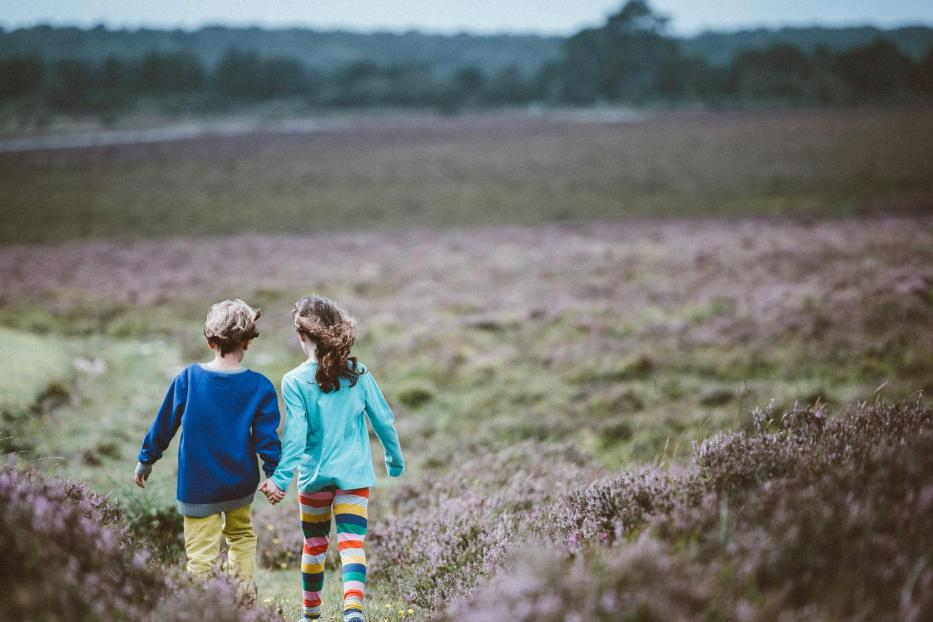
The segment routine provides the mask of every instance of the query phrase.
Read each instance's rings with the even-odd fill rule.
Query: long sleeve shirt
[[[264,472],[270,476],[279,462],[281,447],[277,432],[280,416],[274,385],[263,375],[248,369],[229,371],[213,370],[197,364],[188,367],[175,377],[156,416],[143,441],[138,457],[137,473],[148,474],[153,464],[160,459],[177,432],[181,427],[178,455],[177,497],[179,510],[183,515],[197,517],[234,509],[251,502],[260,480],[257,455],[262,459]]]
[[[330,485],[346,490],[375,486],[375,479],[370,442],[366,421],[367,417],[385,451],[385,462],[389,476],[400,476],[404,469],[404,461],[394,422],[394,416],[372,374],[363,368],[364,372],[352,387],[346,378],[340,378],[340,388],[324,393],[315,381],[317,364],[309,360],[285,374],[281,387],[285,410],[282,457],[271,479],[282,490],[288,489],[297,468],[299,491],[308,492]]]

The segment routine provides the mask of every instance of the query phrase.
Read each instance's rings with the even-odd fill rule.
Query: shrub
[[[624,473],[572,493],[558,513],[550,539],[535,545],[514,547],[506,568],[491,578],[476,597],[451,604],[444,619],[581,620],[829,620],[924,620],[933,615],[933,569],[928,562],[933,546],[933,410],[920,403],[861,404],[850,411],[831,418],[819,408],[795,408],[779,416],[770,410],[758,414],[749,430],[715,436],[697,447],[694,466],[678,474],[653,469]]]
[[[592,476],[581,466],[582,458],[571,447],[527,441],[498,452],[479,448],[449,476],[442,479],[434,478],[404,488],[398,493],[392,517],[371,525],[369,538],[372,554],[370,576],[375,580],[383,580],[400,592],[399,597],[425,608],[433,608],[453,597],[467,594],[479,578],[493,571],[513,545],[548,522],[561,497],[569,492],[571,483]],[[464,447],[463,451],[469,455],[472,449]]]
[[[0,594],[0,619],[41,621],[66,620],[174,620],[179,622],[221,619],[245,622],[265,622],[279,619],[272,611],[251,607],[248,594],[238,592],[232,579],[217,577],[205,583],[193,583],[177,568],[170,568],[158,563],[147,548],[126,528],[122,509],[82,484],[48,479],[34,472],[22,472],[11,462],[0,469],[0,546],[4,552],[4,560],[0,567],[0,580],[4,588]]]

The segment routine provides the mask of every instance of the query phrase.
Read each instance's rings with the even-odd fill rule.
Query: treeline
[[[535,103],[565,104],[702,102],[719,105],[776,104],[792,105],[900,101],[933,96],[933,46],[918,62],[884,39],[837,52],[822,46],[808,52],[788,42],[739,53],[725,66],[683,52],[680,42],[667,34],[667,21],[642,0],[631,0],[602,27],[584,30],[564,41],[559,57],[535,71],[524,71],[514,64],[490,70],[471,64],[443,74],[426,62],[353,61],[326,71],[296,56],[263,56],[254,50],[230,49],[211,67],[189,52],[152,52],[131,60],[112,55],[99,62],[74,58],[46,60],[36,54],[0,59],[0,101],[72,112],[120,112],[149,99],[176,110],[217,108],[236,103],[292,98],[314,107],[428,107],[446,110]]]
[[[223,107],[231,103],[249,103],[281,98],[298,98],[312,107],[432,107],[444,110],[525,103],[540,99],[544,93],[537,75],[525,75],[514,65],[488,73],[475,66],[466,66],[446,76],[437,74],[430,65],[419,63],[382,64],[370,61],[355,61],[330,71],[313,68],[292,57],[263,57],[256,52],[230,49],[214,68],[205,67],[195,55],[187,53],[150,53],[136,60],[126,61],[112,55],[100,63],[76,59],[60,59],[48,62],[37,56],[23,56],[0,59],[0,101],[44,104],[54,110],[80,112],[128,109],[144,99],[156,100],[168,106],[207,109]]]
[[[791,43],[775,43],[763,49],[751,49],[740,52],[724,65],[713,64],[705,57],[685,55],[679,41],[667,35],[667,18],[654,13],[646,1],[631,0],[601,28],[583,30],[566,41],[561,59],[548,69],[554,74],[560,100],[573,103],[666,101],[675,102],[690,100],[721,104],[773,103],[796,104],[829,104],[905,100],[933,95],[933,45],[918,63],[891,41],[881,38],[861,46],[835,51],[826,46],[816,46],[810,53]]]

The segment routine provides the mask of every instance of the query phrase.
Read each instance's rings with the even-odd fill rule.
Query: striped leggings
[[[304,613],[304,620],[318,620],[321,615],[321,597],[324,581],[324,566],[329,537],[332,513],[335,518],[338,545],[342,568],[344,596],[343,607],[345,621],[362,620],[363,603],[366,575],[366,561],[364,547],[364,540],[367,528],[367,512],[369,489],[343,490],[330,486],[314,492],[299,493],[299,500],[304,541],[301,569]]]

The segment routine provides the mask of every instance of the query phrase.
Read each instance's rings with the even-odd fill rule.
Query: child
[[[144,488],[154,463],[160,459],[180,426],[182,430],[179,446],[177,491],[178,509],[183,516],[187,569],[192,576],[202,577],[209,573],[220,552],[220,535],[224,536],[228,546],[228,571],[252,589],[258,539],[252,525],[250,506],[260,480],[256,454],[262,458],[265,475],[271,475],[279,461],[281,446],[276,432],[280,419],[275,387],[265,376],[240,366],[252,338],[259,336],[256,324],[261,312],[238,299],[214,304],[207,316],[204,334],[215,357],[210,363],[190,365],[175,377],[162,405],[142,444],[135,473],[135,484]]]
[[[324,566],[332,513],[335,518],[344,587],[343,609],[345,622],[362,622],[366,564],[363,542],[366,533],[369,490],[375,483],[370,444],[364,413],[368,417],[385,450],[385,461],[389,476],[402,475],[404,464],[392,413],[372,375],[350,352],[355,340],[354,320],[331,301],[318,295],[298,300],[292,313],[300,344],[309,359],[285,375],[281,384],[286,414],[282,459],[271,478],[264,483],[263,490],[270,502],[277,503],[281,500],[293,477],[296,466],[300,466],[298,482],[301,523],[305,539],[301,569],[305,621],[319,620]]]

